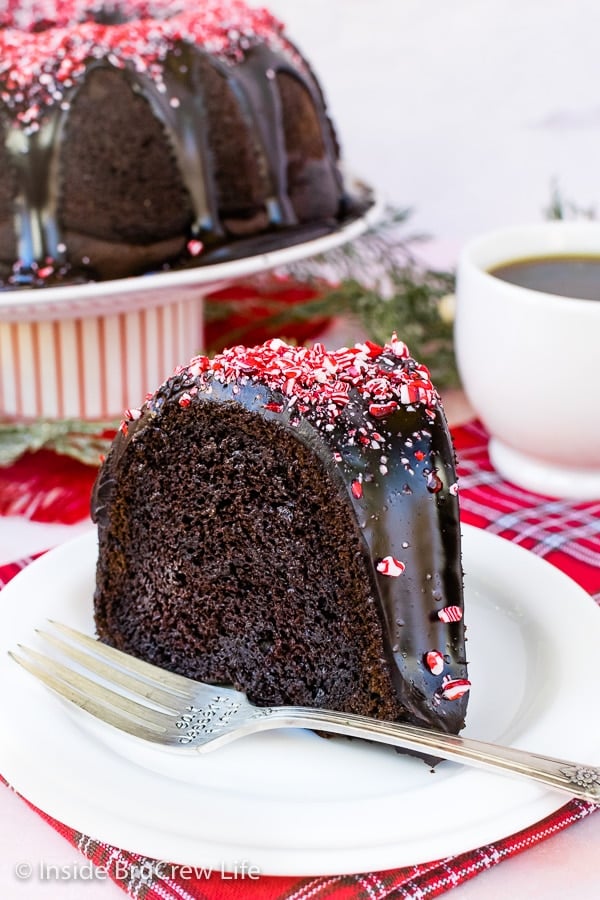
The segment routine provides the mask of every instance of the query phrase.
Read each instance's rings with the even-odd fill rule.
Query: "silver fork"
[[[198,682],[163,670],[110,647],[63,624],[50,622],[54,633],[42,630],[37,633],[68,661],[69,665],[19,644],[20,655],[9,651],[11,657],[54,692],[109,725],[147,741],[183,751],[207,752],[246,735],[275,728],[302,727],[380,742],[481,768],[525,777],[572,796],[600,804],[600,768],[400,723],[390,722],[334,711],[301,707],[258,707],[250,703],[244,694],[228,688]]]

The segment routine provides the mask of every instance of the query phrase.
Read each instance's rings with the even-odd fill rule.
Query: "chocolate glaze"
[[[283,393],[255,380],[238,379],[222,384],[209,372],[193,378],[186,369],[165,383],[142,408],[141,415],[120,432],[96,482],[92,503],[92,515],[101,530],[108,527],[108,514],[122,456],[141,431],[159,422],[162,408],[191,395],[191,403],[214,403],[233,402],[289,431],[316,454],[354,512],[349,512],[349,527],[359,528],[365,553],[369,560],[372,583],[383,627],[386,657],[396,692],[409,713],[411,721],[455,733],[463,726],[467,703],[467,695],[455,700],[441,699],[442,677],[467,678],[464,620],[444,624],[437,616],[440,608],[463,605],[459,510],[456,488],[454,452],[441,403],[427,409],[421,404],[399,405],[393,412],[374,421],[368,410],[368,403],[354,387],[350,392],[350,401],[330,428],[322,409],[312,407],[300,416]],[[377,571],[377,562],[389,555],[407,566],[400,577],[388,577]],[[445,659],[444,674],[433,675],[424,661],[429,650],[439,650]],[[354,439],[361,429],[378,434],[376,446],[365,446]],[[379,359],[397,367],[398,360],[385,351]],[[363,495],[356,497],[352,486],[360,480]],[[409,358],[404,364],[409,367],[415,362]]]
[[[0,288],[32,287],[114,277],[69,257],[69,245],[60,220],[61,148],[71,105],[91,72],[102,66],[118,70],[133,90],[144,97],[163,126],[173,151],[194,210],[186,240],[199,239],[206,249],[199,257],[188,254],[164,261],[163,269],[195,266],[252,255],[307,240],[332,231],[366,211],[373,201],[371,195],[352,196],[345,188],[338,166],[338,151],[320,90],[310,69],[293,48],[293,56],[254,39],[238,58],[219,58],[183,40],[173,46],[161,62],[162,75],[159,81],[125,61],[89,60],[84,73],[71,87],[65,88],[61,102],[53,102],[42,109],[35,128],[8,113],[5,117],[5,145],[17,174],[18,189],[14,202],[18,260],[14,271]],[[201,81],[196,76],[195,60],[205,56],[227,82],[258,149],[270,190],[264,206],[268,223],[263,235],[237,241],[228,233],[217,205],[214,169],[216,163],[208,148]],[[337,195],[337,208],[321,222],[299,222],[289,197],[287,178],[287,156],[277,75],[283,72],[299,81],[310,97],[320,124],[325,152],[318,164],[319,180],[315,190],[322,190],[324,185]]]

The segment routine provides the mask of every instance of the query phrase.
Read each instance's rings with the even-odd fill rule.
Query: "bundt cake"
[[[285,35],[282,25],[264,9],[251,8],[238,0],[9,0],[0,16],[0,286],[8,289],[112,278],[245,256],[327,233],[364,211],[371,199],[347,191],[338,163],[339,148],[319,84],[306,61]]]
[[[139,409],[129,410],[97,477],[91,509],[100,534],[94,606],[99,639],[152,663],[193,678],[236,686],[259,705],[288,704],[325,707],[457,732],[464,724],[469,685],[466,669],[459,517],[454,452],[441,403],[427,370],[412,359],[405,344],[395,337],[384,348],[368,342],[333,352],[321,345],[293,347],[276,338],[253,348],[236,346],[210,359],[199,355],[169,378]]]

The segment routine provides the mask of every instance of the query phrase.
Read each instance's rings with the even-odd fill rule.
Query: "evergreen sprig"
[[[9,465],[27,452],[34,452],[43,448],[51,449],[58,453],[70,456],[88,465],[98,465],[100,456],[108,451],[115,428],[119,423],[105,421],[53,420],[40,419],[33,422],[23,423],[11,421],[0,422],[0,466]]]

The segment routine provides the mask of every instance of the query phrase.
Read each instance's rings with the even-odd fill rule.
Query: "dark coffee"
[[[493,267],[489,273],[505,281],[534,290],[574,298],[600,300],[600,256],[566,256],[536,257],[517,260]]]

